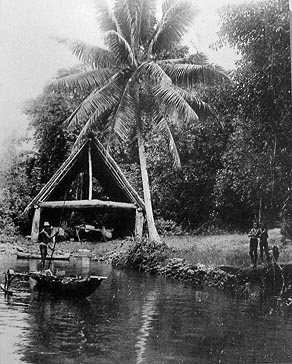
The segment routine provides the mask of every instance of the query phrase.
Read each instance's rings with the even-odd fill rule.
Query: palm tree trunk
[[[137,121],[137,131],[138,145],[140,165],[143,189],[145,207],[146,211],[146,217],[148,229],[149,236],[149,240],[152,242],[161,243],[161,241],[156,228],[154,220],[151,198],[150,190],[148,173],[147,171],[146,156],[144,142],[141,119],[138,116]]]

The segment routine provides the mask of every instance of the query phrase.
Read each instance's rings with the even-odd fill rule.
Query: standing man
[[[40,232],[39,237],[40,244],[39,245],[42,263],[42,270],[44,270],[45,266],[45,262],[47,254],[47,250],[48,246],[53,252],[53,248],[49,245],[49,243],[58,233],[52,234],[52,230],[50,225],[49,222],[45,221],[43,226],[43,230]]]
[[[266,227],[263,223],[262,225],[261,223],[259,233],[260,241],[259,246],[260,244],[260,260],[263,265],[263,252],[265,252],[266,260],[268,262],[270,261],[268,245],[268,240],[267,242],[268,236],[268,232]]]
[[[259,230],[256,222],[253,223],[253,227],[250,231],[248,235],[248,236],[250,239],[249,252],[251,260],[251,266],[256,267],[257,263],[258,254],[257,252],[258,244]]]

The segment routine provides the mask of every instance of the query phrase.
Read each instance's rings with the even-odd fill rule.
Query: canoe
[[[90,276],[85,278],[61,277],[50,275],[40,272],[31,272],[28,276],[37,282],[34,288],[40,292],[48,292],[54,295],[64,297],[77,299],[84,298],[88,297],[90,295],[101,285],[102,281],[106,279],[106,277],[98,276]]]
[[[38,254],[34,254],[22,252],[17,252],[17,258],[20,259],[41,259],[41,256]],[[69,260],[71,254],[69,253],[65,253],[67,254],[57,255],[53,255],[52,260]],[[52,257],[48,254],[46,258],[46,260],[50,260],[51,258]]]

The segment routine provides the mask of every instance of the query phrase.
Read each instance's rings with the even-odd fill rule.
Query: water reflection
[[[2,308],[2,301],[0,307],[0,353],[1,351],[0,363],[16,363],[16,364],[21,362],[19,357],[18,350],[25,345],[25,341],[22,334],[24,330],[28,329],[27,325],[23,325],[23,319],[25,314],[20,312],[16,315],[13,307],[7,307],[3,315]]]
[[[91,262],[90,258],[86,256],[82,256],[81,260],[82,274],[83,275],[89,275],[90,273]]]
[[[68,301],[31,293],[28,282],[18,282],[15,288],[16,294],[8,299],[0,295],[0,335],[1,351],[0,364],[14,363],[35,364],[51,364],[59,362],[66,364],[86,364],[101,363],[138,364],[145,363],[149,364],[230,363],[275,363],[292,361],[292,305],[275,297],[265,300],[246,299],[213,289],[197,290],[193,287],[159,277],[155,277],[135,272],[113,270],[108,266],[101,266],[89,261],[81,261],[55,262],[53,269],[64,269],[68,273],[108,275],[108,278],[95,293],[86,300],[77,302]],[[19,271],[35,270],[35,262],[19,261],[0,257],[0,266],[4,269],[11,267]]]
[[[30,329],[29,334],[27,338],[30,343],[28,349],[23,352],[25,362],[32,363],[37,363],[41,362],[46,363],[57,362],[63,357],[71,358],[78,357],[82,351],[86,338],[84,334],[84,327],[88,310],[90,310],[90,305],[87,301],[81,302],[59,301],[47,296],[39,295],[33,299],[27,311],[28,315],[27,319]]]
[[[141,316],[142,316],[142,323],[141,327],[138,332],[137,341],[135,346],[137,353],[137,359],[136,363],[141,364],[144,360],[143,356],[146,348],[147,339],[149,335],[152,328],[152,323],[155,312],[156,302],[157,296],[157,292],[151,290],[146,297],[146,302],[143,304]]]

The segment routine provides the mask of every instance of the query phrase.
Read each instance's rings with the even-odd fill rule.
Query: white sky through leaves
[[[64,37],[76,39],[80,39],[94,43],[99,37],[96,24],[93,0],[0,0],[0,126],[1,130],[0,137],[0,146],[5,138],[24,133],[27,124],[25,115],[21,111],[25,101],[40,94],[44,85],[55,75],[58,69],[70,67],[79,62],[63,47],[57,44],[51,37]],[[204,52],[209,56],[211,61],[228,68],[234,67],[234,53],[226,50],[217,53],[209,49],[209,44],[215,41],[218,20],[217,9],[227,3],[238,3],[242,0],[197,0],[201,13],[196,19],[185,42],[194,51],[195,49]]]

